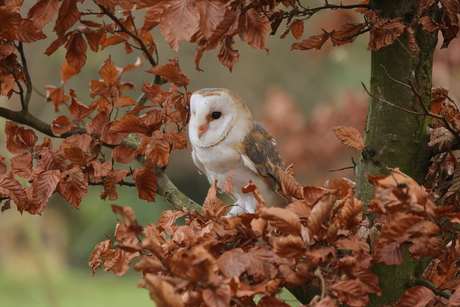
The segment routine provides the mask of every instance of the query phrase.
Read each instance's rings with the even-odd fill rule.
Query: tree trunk
[[[365,130],[364,144],[371,158],[364,154],[360,158],[356,170],[357,184],[356,191],[358,199],[366,203],[370,201],[375,192],[374,187],[367,183],[366,174],[374,176],[387,173],[387,167],[398,168],[422,184],[426,175],[429,157],[428,140],[428,124],[431,118],[411,114],[379,100],[379,97],[405,109],[417,112],[423,112],[419,98],[413,90],[395,82],[392,78],[407,84],[411,83],[420,95],[425,105],[429,108],[431,97],[433,55],[437,40],[437,33],[430,33],[423,31],[419,25],[415,30],[416,41],[420,47],[420,53],[409,52],[406,35],[400,36],[396,42],[377,51],[372,51],[371,60],[371,72],[370,89],[371,97]],[[401,266],[378,264],[371,269],[379,278],[379,282],[382,292],[381,296],[371,296],[371,306],[380,306],[393,303],[408,289],[404,286],[410,286],[412,280],[423,272],[424,263],[413,260],[405,252],[404,262]],[[404,17],[409,22],[417,11],[418,2],[411,0],[373,0],[370,7],[375,10],[382,10],[382,15],[389,18]]]
[[[430,117],[414,115],[371,97],[365,130],[364,142],[371,159],[365,153],[361,156],[357,166],[356,175],[357,179],[357,197],[365,203],[371,200],[375,190],[367,181],[365,174],[374,176],[388,173],[386,167],[394,168],[398,167],[422,185],[426,174],[429,156],[428,141],[428,125]],[[417,96],[412,90],[394,81],[390,77],[407,84],[411,82],[420,94],[425,105],[429,108],[431,96],[433,55],[437,40],[437,34],[423,31],[420,26],[416,30],[415,36],[422,52],[418,53],[410,52],[407,46],[407,39],[405,35],[399,37],[397,41],[391,45],[372,52],[371,57],[371,69],[370,92],[375,97],[382,97],[386,100],[405,109],[417,112],[423,112]],[[410,13],[415,14],[418,2],[411,0],[375,0],[370,3],[374,10],[382,10],[383,17],[393,18],[402,17]],[[388,72],[389,77],[386,73],[385,68]]]

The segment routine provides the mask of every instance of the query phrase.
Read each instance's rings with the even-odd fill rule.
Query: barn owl
[[[241,98],[228,89],[203,89],[196,92],[191,96],[190,107],[191,114],[189,130],[189,136],[192,147],[192,159],[199,172],[206,175],[211,185],[216,179],[218,188],[221,189],[230,172],[234,171],[231,179],[233,187],[230,197],[236,202],[227,216],[235,216],[246,212],[255,213],[257,201],[252,193],[244,194],[241,189],[248,184],[250,180],[258,187],[264,199],[268,206],[284,207],[290,202],[290,198],[283,193],[277,166],[282,167],[283,162],[274,146],[275,142],[271,134],[259,123],[254,120],[249,110]]]

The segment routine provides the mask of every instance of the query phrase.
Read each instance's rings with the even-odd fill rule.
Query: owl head
[[[227,89],[214,88],[197,90],[191,97],[190,104],[191,114],[189,132],[190,140],[193,145],[200,147],[211,147],[220,143],[225,139],[238,142],[240,138],[244,137],[246,131],[248,131],[252,128],[253,122],[252,116],[242,99],[233,92]]]

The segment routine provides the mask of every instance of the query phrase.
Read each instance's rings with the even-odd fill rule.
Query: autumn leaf
[[[63,65],[61,66],[60,73],[62,84],[66,84],[69,79],[74,76],[78,74],[78,73],[74,68],[69,65],[67,61],[64,61]]]
[[[429,289],[425,287],[421,286],[414,286],[406,291],[405,293],[398,301],[394,306],[397,307],[420,306],[426,306],[431,300],[435,299],[434,293]]]
[[[151,274],[149,274],[144,277],[145,282],[146,283],[142,286],[150,291],[150,296],[155,303],[159,306],[175,306],[180,307],[184,306],[181,298],[176,292],[173,286],[169,283],[165,281],[162,277]]]
[[[34,23],[38,28],[42,28],[43,26],[51,21],[58,10],[58,0],[40,0],[29,10],[27,18],[32,19]]]
[[[78,129],[78,126],[74,125],[72,120],[66,116],[62,115],[52,121],[51,129],[54,135],[59,136],[60,136],[65,133],[73,130]]]
[[[63,36],[65,32],[71,28],[80,18],[81,14],[77,7],[77,0],[64,0],[61,5],[59,9],[58,15],[54,29],[58,36]]]
[[[359,150],[364,150],[365,148],[362,138],[358,130],[352,127],[349,127],[342,126],[338,127],[334,127],[333,130],[336,135],[342,143],[343,144],[349,147]]]
[[[154,66],[148,70],[146,71],[153,74],[162,76],[165,80],[172,82],[174,84],[179,87],[183,86],[187,86],[190,82],[188,78],[184,75],[176,65],[171,64],[168,64],[164,65],[158,65]]]
[[[32,173],[33,163],[33,157],[31,153],[27,152],[20,155],[17,155],[13,157],[11,157],[10,161],[12,170],[14,174],[26,179],[28,179]]]
[[[333,193],[327,193],[326,195],[322,196],[319,200],[314,206],[308,219],[308,228],[310,232],[310,236],[314,235],[318,232],[326,218],[331,214],[332,207],[334,204],[337,196]]]
[[[161,227],[160,230],[159,228],[160,232],[162,227],[163,231],[164,229],[168,235],[173,236],[178,228],[179,226],[175,224],[178,218],[179,218],[185,215],[185,213],[181,211],[177,210],[165,210],[161,215],[157,222],[157,225]]]
[[[288,33],[291,32],[293,36],[297,39],[299,39],[302,37],[304,30],[304,21],[302,20],[292,20],[286,27],[286,28],[281,35],[280,38],[285,38]]]
[[[175,51],[178,51],[179,47],[179,41],[184,40],[188,41],[196,31],[198,28],[200,20],[200,16],[194,5],[194,2],[190,0],[173,0],[161,19],[161,32],[164,38]]]
[[[139,198],[149,201],[155,201],[155,197],[157,192],[158,186],[157,180],[155,175],[153,171],[147,168],[138,168],[134,170],[133,175],[134,180],[135,180]]]
[[[301,226],[299,217],[293,212],[282,208],[270,207],[272,208],[262,208],[257,212],[261,218],[268,220],[270,224],[277,228],[281,231],[291,235],[298,236],[301,232]]]
[[[136,150],[132,148],[123,146],[116,146],[112,152],[112,159],[117,162],[121,163],[128,164],[136,157]]]
[[[129,173],[125,170],[110,170],[106,176],[106,177],[103,184],[104,188],[104,192],[101,194],[101,198],[104,199],[108,196],[110,200],[114,200],[118,199],[118,194],[115,185],[119,184],[127,177]]]
[[[368,46],[368,50],[376,51],[386,46],[390,45],[400,36],[404,33],[406,26],[401,22],[403,22],[402,18],[391,19],[387,18],[382,19],[378,18],[377,24],[374,24],[370,32],[370,37]]]
[[[88,184],[87,179],[84,173],[80,170],[75,168],[61,174],[61,178],[57,186],[57,190],[60,195],[64,197],[67,201],[75,207],[78,208],[81,201],[83,197],[87,194]]]
[[[26,210],[32,214],[38,214],[42,213],[49,199],[54,192],[59,182],[61,173],[59,170],[46,170],[37,175],[37,176],[32,183],[32,197],[31,202]]]
[[[353,42],[353,41],[359,33],[365,26],[365,24],[344,23],[339,29],[335,30],[331,36],[331,40],[334,46],[339,46],[344,44]]]
[[[119,71],[111,59],[111,57],[109,57],[104,63],[101,68],[100,67],[99,73],[103,79],[105,84],[109,86],[114,86],[117,82],[119,74]]]
[[[169,163],[169,159],[170,151],[171,147],[167,141],[155,138],[143,138],[148,141],[148,146],[145,152],[147,159],[147,163],[156,166],[167,166]],[[138,153],[141,154],[143,153]]]
[[[233,67],[235,64],[239,59],[239,54],[238,50],[234,50],[233,47],[234,42],[233,38],[234,37],[230,35],[226,35],[222,40],[222,44],[218,54],[219,61],[232,72]]]
[[[85,65],[87,57],[86,53],[87,51],[87,45],[82,36],[81,32],[73,32],[70,36],[65,46],[67,50],[66,56],[66,60],[71,67],[75,69],[78,74],[84,65]]]
[[[41,30],[41,28],[36,25],[33,21],[25,19],[23,19],[21,23],[17,29],[16,30],[16,36],[17,40],[28,43],[30,43],[34,42],[38,40],[45,39],[46,37]]]
[[[251,47],[262,50],[267,50],[265,43],[268,34],[270,29],[270,23],[268,18],[263,14],[258,12],[254,9],[250,9],[245,13],[246,21],[246,29],[243,35],[243,37],[245,40]]]
[[[92,251],[90,259],[88,261],[89,266],[91,267],[93,276],[95,275],[97,269],[103,265],[105,261],[103,257],[100,257],[105,254],[106,254],[107,250],[108,252],[112,246],[111,240],[106,240],[97,244],[96,243],[95,249]]]
[[[329,38],[330,37],[329,33],[325,32],[323,34],[312,36],[298,43],[296,43],[292,44],[291,49],[292,50],[308,50],[315,49],[320,50],[323,45]]]
[[[348,306],[367,306],[369,302],[369,299],[365,292],[361,283],[355,280],[347,280],[349,281],[339,282],[331,286],[330,290],[333,295],[337,297],[340,302]]]
[[[0,176],[0,194],[6,195],[12,199],[16,204],[19,212],[23,212],[27,208],[28,204],[28,198],[22,186],[19,181],[15,179],[12,171],[8,171],[8,172]]]
[[[114,121],[110,127],[109,131],[112,133],[121,132],[129,133],[133,133],[150,134],[151,130],[145,125],[139,117],[133,115],[127,114],[125,115],[120,117]]]
[[[6,143],[6,149],[10,152],[14,154],[19,154],[34,148],[38,138],[32,129],[26,129],[23,127],[19,127],[16,122],[7,122],[5,125],[5,133],[7,138]]]
[[[456,138],[449,130],[444,127],[440,127],[438,128],[430,128],[430,141],[427,146],[433,147],[431,148],[436,147],[441,151],[447,150],[451,149],[453,145],[457,143]]]

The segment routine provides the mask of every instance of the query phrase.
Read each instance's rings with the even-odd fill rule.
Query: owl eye
[[[212,119],[219,119],[221,116],[221,112],[213,112],[211,115]]]

